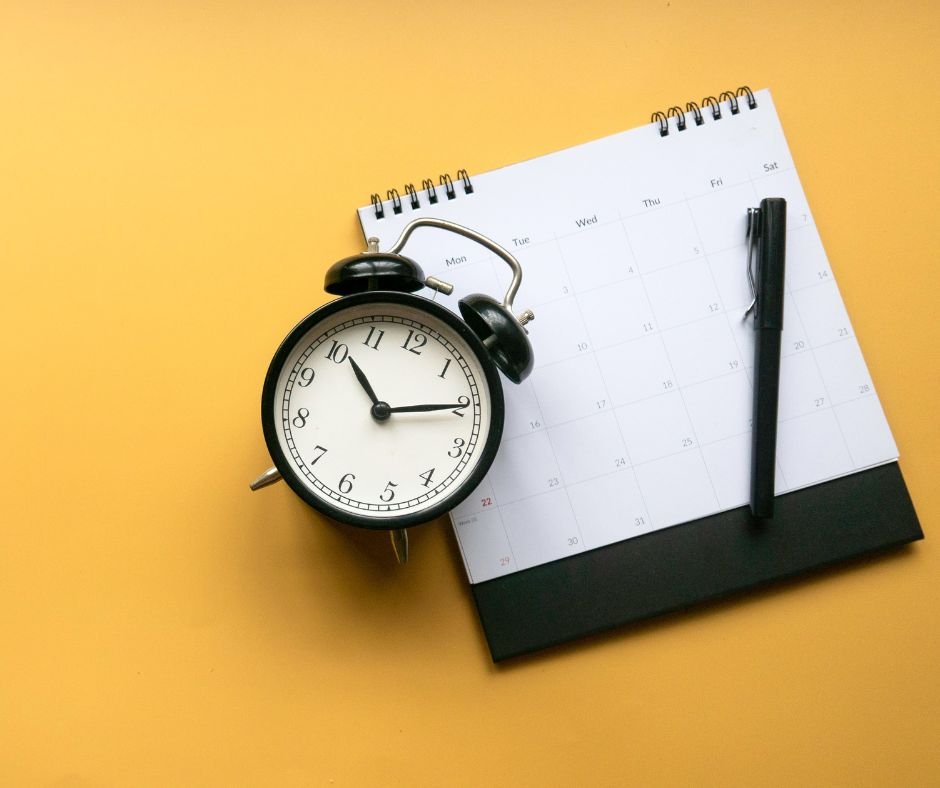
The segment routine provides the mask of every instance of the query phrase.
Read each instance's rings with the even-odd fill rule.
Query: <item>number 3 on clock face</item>
[[[491,465],[503,430],[504,408],[501,384],[496,367],[480,340],[455,314],[435,303],[410,294],[383,291],[363,293],[338,299],[313,312],[292,330],[277,351],[267,373],[262,394],[262,422],[266,443],[279,473],[300,497],[330,517],[360,526],[382,529],[398,529],[430,520],[449,510],[471,493]]]

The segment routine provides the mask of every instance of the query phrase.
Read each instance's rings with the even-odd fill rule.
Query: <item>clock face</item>
[[[375,292],[341,298],[312,313],[292,331],[274,357],[266,379],[262,401],[262,418],[267,445],[282,476],[304,500],[336,519],[372,528],[397,528],[430,520],[454,506],[474,489],[492,462],[502,432],[503,404],[500,380],[482,345],[458,317],[437,304],[410,294]]]

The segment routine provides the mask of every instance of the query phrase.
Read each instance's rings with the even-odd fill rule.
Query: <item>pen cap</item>
[[[755,328],[783,329],[783,311],[786,233],[786,200],[782,198],[763,198],[760,204],[760,229],[758,253],[757,291],[758,298]]]

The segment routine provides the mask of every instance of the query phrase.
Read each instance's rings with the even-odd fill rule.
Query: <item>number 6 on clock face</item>
[[[505,408],[497,369],[482,341],[454,314],[434,302],[406,293],[381,291],[356,294],[334,301],[313,312],[289,333],[272,360],[262,392],[262,422],[266,443],[280,474],[300,497],[330,517],[360,526],[382,529],[397,529],[427,521],[449,510],[473,491],[493,461],[502,433]]]

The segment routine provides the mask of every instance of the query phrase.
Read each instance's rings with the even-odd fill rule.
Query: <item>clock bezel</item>
[[[472,493],[492,465],[501,440],[505,416],[505,406],[502,385],[497,367],[480,339],[455,313],[424,297],[395,291],[376,290],[340,297],[321,306],[302,319],[284,338],[273,357],[264,380],[261,401],[262,428],[267,447],[275,466],[292,491],[313,508],[335,520],[371,530],[394,530],[428,522],[450,511]],[[489,429],[485,437],[481,437],[477,464],[467,478],[456,483],[453,490],[443,493],[440,500],[418,512],[385,515],[381,517],[370,517],[356,514],[337,507],[313,493],[300,477],[282,448],[276,431],[275,402],[277,383],[284,366],[298,343],[316,324],[340,312],[365,304],[392,304],[403,305],[437,318],[459,335],[477,359],[483,372],[492,408]]]

